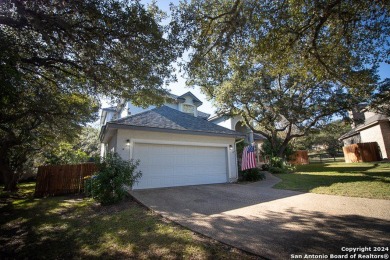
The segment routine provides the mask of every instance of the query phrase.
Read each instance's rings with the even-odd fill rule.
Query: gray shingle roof
[[[266,139],[263,135],[256,133],[254,133],[253,136],[254,136],[254,140],[265,140]]]
[[[192,92],[189,91],[178,97],[179,98],[185,98],[185,96],[191,96],[193,98],[193,102],[195,103],[199,103],[202,104],[202,100],[201,102]]]
[[[115,120],[107,124],[111,125],[140,127],[151,128],[155,130],[171,130],[196,133],[201,134],[225,135],[238,136],[242,136],[242,134],[212,123],[199,117],[195,117],[166,106],[161,106],[144,112],[116,120]]]
[[[112,106],[110,107],[102,108],[102,110],[107,111],[116,111],[116,107]]]
[[[200,117],[207,120],[210,116],[210,114],[203,112],[202,112],[198,110],[198,117]]]
[[[360,129],[361,130],[368,127],[372,124],[381,121],[386,121],[390,120],[390,118],[387,116],[380,114],[376,114],[366,119],[364,123],[357,126],[341,136],[337,139],[341,140],[345,139],[354,135],[356,135],[360,133]]]

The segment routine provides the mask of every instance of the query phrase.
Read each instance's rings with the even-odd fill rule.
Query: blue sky
[[[177,72],[176,74],[178,81],[170,84],[166,87],[174,94],[179,95],[183,94],[188,91],[190,91],[202,101],[203,105],[199,107],[199,110],[211,114],[215,113],[215,109],[212,105],[212,102],[208,101],[205,95],[201,93],[200,88],[193,88],[187,87],[185,83],[186,79],[182,77],[182,75]],[[384,78],[390,78],[390,65],[382,62],[378,71],[382,81]],[[178,0],[170,1],[166,1],[160,0],[162,1],[155,1],[160,9],[165,12],[169,15],[170,11],[169,6],[171,2],[176,5],[180,2]],[[146,5],[153,1],[149,0],[143,0],[140,2]],[[107,107],[108,105],[105,101],[102,107]]]

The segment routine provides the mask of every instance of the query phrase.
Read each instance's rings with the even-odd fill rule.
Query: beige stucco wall
[[[132,158],[132,151],[134,143],[140,140],[151,142],[156,141],[156,143],[169,143],[173,144],[194,145],[201,144],[201,146],[226,146],[227,150],[229,167],[229,178],[231,182],[237,179],[237,162],[236,151],[228,149],[229,144],[234,148],[235,138],[233,137],[205,136],[199,135],[180,134],[172,133],[168,133],[148,131],[143,131],[123,129],[118,129],[118,132],[116,136],[116,151],[122,158],[127,159]],[[126,140],[131,139],[131,145],[129,146],[126,145]]]
[[[361,141],[362,143],[371,142],[377,142],[379,146],[382,156],[382,158],[389,158],[390,152],[389,142],[387,139],[385,142],[384,138],[386,134],[382,132],[382,127],[386,133],[386,131],[388,131],[387,133],[387,137],[389,137],[390,129],[381,123],[376,125],[360,131]]]
[[[356,135],[349,137],[343,140],[344,147],[345,146],[347,146],[352,144],[361,143],[361,138],[360,134],[356,134]]]
[[[384,155],[384,158],[387,158],[390,159],[389,156],[390,158],[390,122],[382,122],[380,125],[381,127],[383,139],[384,144],[386,152],[386,157]]]
[[[114,136],[109,140],[107,148],[107,151],[105,152],[117,152],[117,137],[116,135],[112,135]]]

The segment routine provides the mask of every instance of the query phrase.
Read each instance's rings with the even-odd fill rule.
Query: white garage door
[[[143,173],[138,183],[134,185],[133,189],[139,189],[165,187],[218,183],[223,183],[227,182],[227,157],[226,148],[222,147],[211,147],[195,146],[173,145],[145,144],[135,143],[133,158],[141,160],[139,168]]]

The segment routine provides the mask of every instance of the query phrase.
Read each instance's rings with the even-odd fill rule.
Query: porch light
[[[130,146],[130,139],[127,139],[126,141],[126,145],[129,146]]]
[[[233,150],[233,146],[231,145],[229,145],[229,150],[232,151]]]

